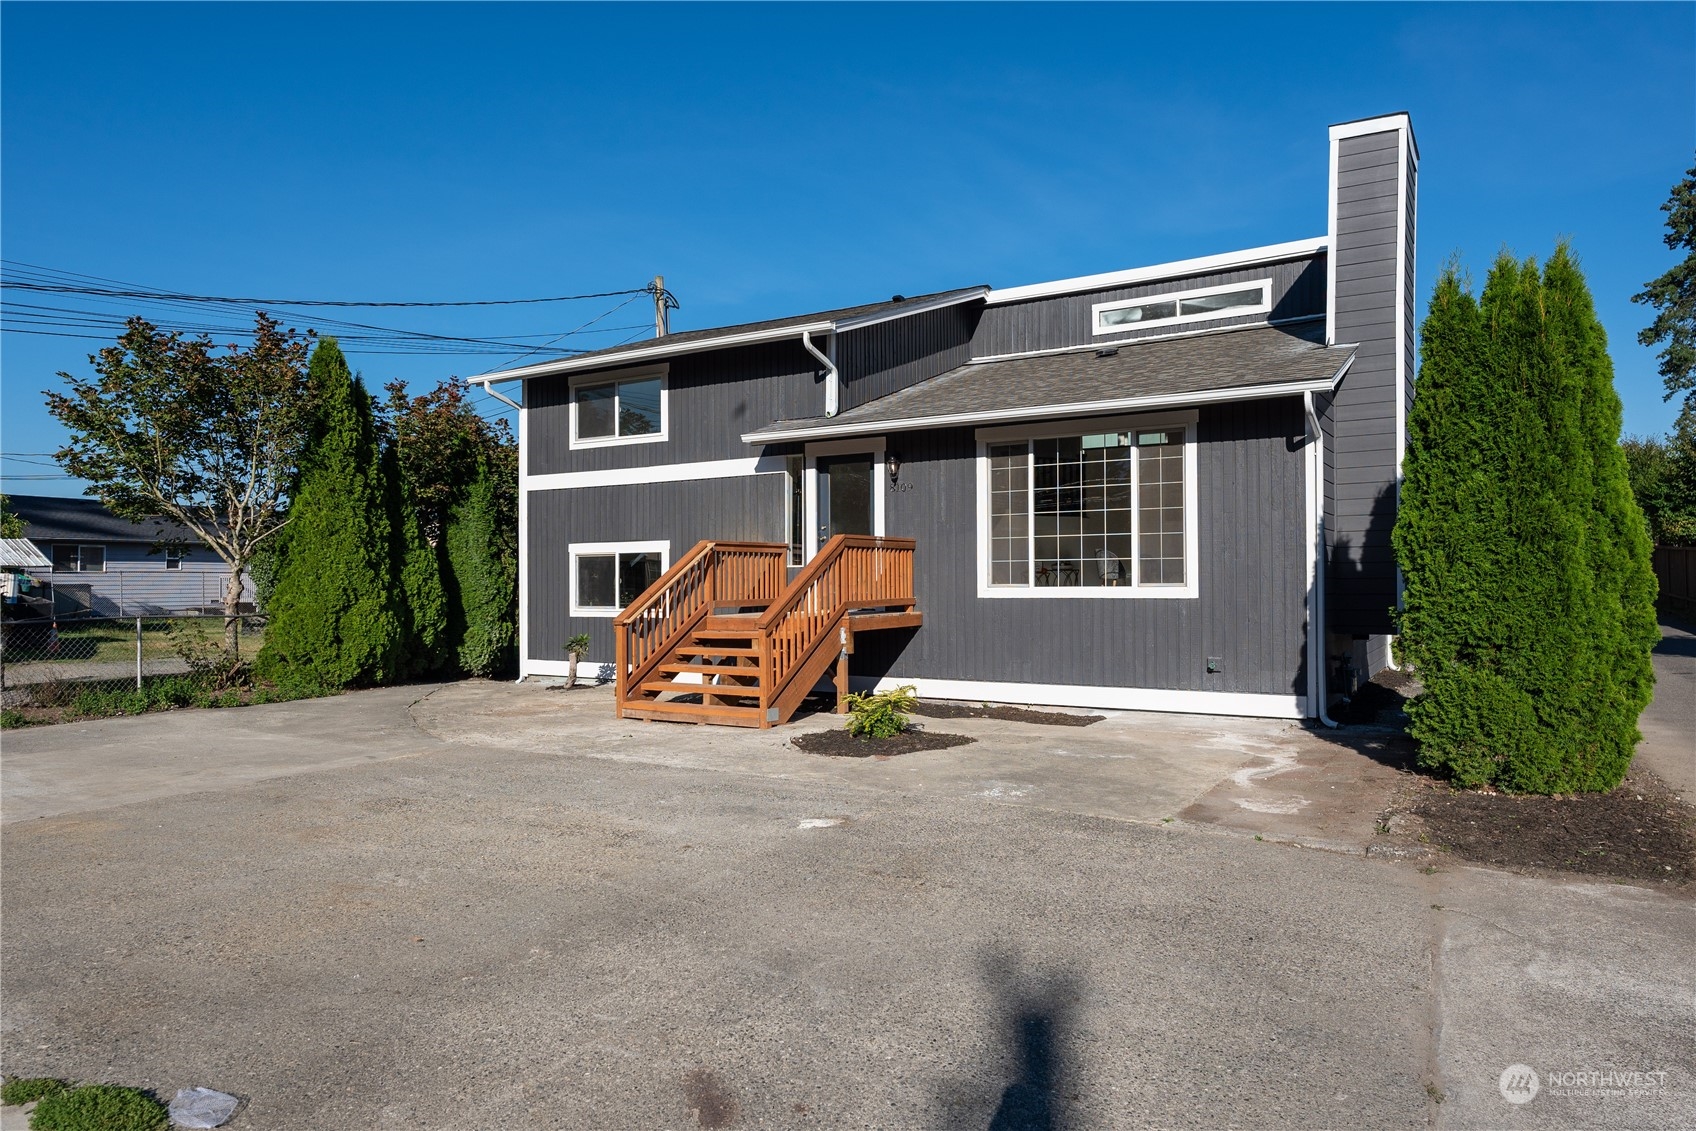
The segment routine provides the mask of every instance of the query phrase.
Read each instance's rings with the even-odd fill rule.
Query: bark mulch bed
[[[808,753],[833,757],[872,758],[882,759],[892,756],[922,751],[943,749],[972,743],[976,740],[967,736],[910,729],[892,737],[883,739],[854,737],[841,729],[799,735],[791,740],[793,746]]]
[[[1565,871],[1634,881],[1683,886],[1696,879],[1696,809],[1678,800],[1668,786],[1646,771],[1633,771],[1613,792],[1565,797],[1545,797],[1453,790],[1441,783],[1424,782],[1398,809],[1416,818],[1423,830],[1419,838],[1461,860],[1519,871]]]
[[[911,713],[933,718],[985,718],[1006,721],[1077,727],[1086,726],[1106,718],[1100,715],[1082,715],[1051,711],[1042,711],[1013,706],[997,705],[972,706],[963,704],[921,700]]]

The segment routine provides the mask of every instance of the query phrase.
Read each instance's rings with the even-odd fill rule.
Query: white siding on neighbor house
[[[59,611],[85,607],[96,616],[139,615],[192,612],[221,607],[229,576],[228,567],[209,550],[194,548],[187,550],[178,569],[166,569],[166,552],[149,553],[149,544],[105,542],[89,539],[78,544],[104,546],[106,556],[104,572],[77,572],[57,571],[35,574],[40,580],[51,582],[58,596],[56,607]],[[251,604],[255,598],[251,577],[244,579],[244,602]],[[44,541],[40,548],[51,557],[53,541]]]

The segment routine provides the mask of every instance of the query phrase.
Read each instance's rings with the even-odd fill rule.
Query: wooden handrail
[[[622,703],[693,627],[717,607],[768,604],[782,592],[787,558],[786,544],[701,541],[669,569],[657,581],[614,618],[616,695]]]
[[[755,623],[762,640],[761,671],[761,705],[766,710],[783,695],[789,682],[828,635],[839,630],[843,617],[856,608],[899,606],[912,607],[916,602],[913,587],[914,540],[861,535],[839,535],[832,537],[814,559]]]

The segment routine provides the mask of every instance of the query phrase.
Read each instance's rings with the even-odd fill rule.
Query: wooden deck
[[[821,678],[834,667],[839,712],[847,695],[849,669],[856,633],[919,626],[922,622],[913,591],[914,540],[842,535],[834,536],[792,582],[785,584],[787,549],[783,544],[700,542],[614,621],[616,640],[616,706],[620,717],[767,728],[788,721]]]

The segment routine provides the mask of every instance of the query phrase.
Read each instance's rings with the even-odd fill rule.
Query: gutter
[[[1324,544],[1323,481],[1324,440],[1322,427],[1314,407],[1313,392],[1303,392],[1303,406],[1307,424],[1309,489],[1306,504],[1309,532],[1306,556],[1310,599],[1307,622],[1307,658],[1310,694],[1314,716],[1325,727],[1335,729],[1339,724],[1328,715],[1325,657],[1325,634],[1324,579],[1320,572],[1320,556]]]

